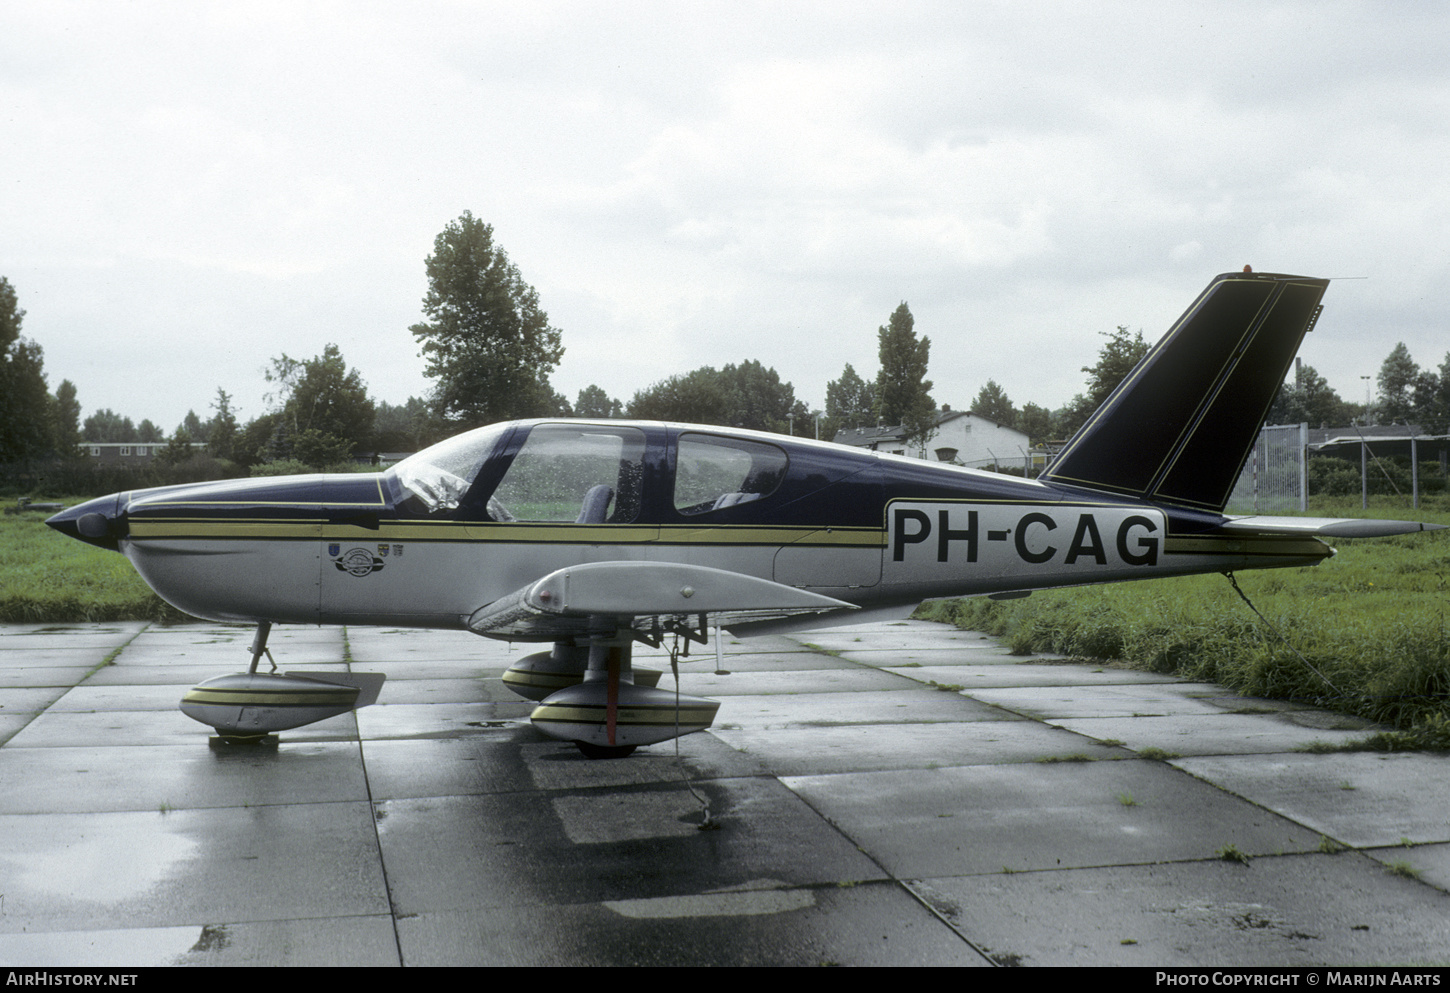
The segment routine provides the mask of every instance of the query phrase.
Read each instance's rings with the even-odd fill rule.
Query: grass
[[[1274,628],[1269,630],[1240,600],[1224,577],[1217,575],[1184,577],[1035,593],[1031,598],[1007,601],[976,598],[927,604],[915,615],[999,636],[1015,651],[1051,652],[1218,683],[1248,695],[1297,701],[1362,717],[1394,729],[1373,737],[1366,746],[1386,750],[1450,748],[1450,530],[1388,538],[1335,540],[1339,554],[1315,567],[1238,573],[1239,585]],[[1312,516],[1365,516],[1450,523],[1450,509],[1415,510],[1381,504],[1364,513],[1355,501],[1350,505],[1310,507]]]
[[[130,620],[180,621],[192,619],[164,602],[151,591],[124,556],[61,535],[44,525],[44,514],[0,515],[0,623],[64,623]]]
[[[1215,851],[1215,856],[1222,861],[1230,861],[1239,863],[1245,865],[1249,864],[1250,858],[1233,844],[1229,844]]]
[[[1403,860],[1397,860],[1386,865],[1387,871],[1394,875],[1413,880],[1417,880],[1421,877],[1419,871],[1407,861]]]

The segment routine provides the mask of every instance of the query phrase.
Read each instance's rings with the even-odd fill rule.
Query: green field
[[[1060,653],[1220,683],[1248,695],[1299,700],[1400,728],[1398,735],[1382,736],[1383,747],[1450,747],[1450,530],[1394,538],[1338,540],[1339,555],[1311,568],[1244,572],[1238,584],[1268,620],[1268,626],[1245,605],[1223,575],[1197,576],[1041,592],[1026,599],[998,602],[980,598],[925,604],[916,615],[998,635],[1015,651]],[[123,556],[66,538],[44,526],[42,514],[0,515],[0,623],[61,623],[134,619],[180,621],[188,619],[154,595]],[[1450,523],[1450,509],[1440,506],[1415,512],[1387,499],[1363,513],[1355,501],[1311,507],[1314,516],[1366,516]]]
[[[43,524],[46,514],[29,513],[0,515],[0,623],[53,623],[110,621],[135,619],[177,621],[190,619],[154,595],[124,556],[80,542],[57,533]]]
[[[1243,572],[1236,576],[1240,587],[1269,623],[1260,620],[1222,575],[1183,577],[1034,593],[1030,598],[999,602],[980,598],[926,603],[915,615],[993,634],[1020,653],[1053,652],[1219,683],[1247,695],[1296,700],[1385,723],[1402,731],[1379,739],[1381,747],[1450,748],[1450,637],[1446,612],[1450,602],[1450,534],[1449,530],[1393,538],[1336,540],[1337,555],[1314,567]],[[1364,513],[1356,503],[1312,506],[1310,516],[1362,516],[1450,523],[1445,509],[1414,510],[1385,501]]]

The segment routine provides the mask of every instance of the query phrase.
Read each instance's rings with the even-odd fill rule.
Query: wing
[[[478,609],[469,618],[466,626],[477,634],[504,639],[544,640],[589,634],[590,618],[608,618],[627,626],[678,627],[680,621],[729,627],[732,621],[777,619],[798,615],[858,609],[850,603],[760,578],[714,568],[687,564],[632,561],[587,563],[557,570],[529,585]]]

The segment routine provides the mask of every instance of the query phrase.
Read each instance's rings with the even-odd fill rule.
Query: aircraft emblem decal
[[[347,572],[354,576],[363,577],[382,569],[384,564],[381,558],[374,555],[364,548],[353,548],[343,555],[334,559],[337,570]]]

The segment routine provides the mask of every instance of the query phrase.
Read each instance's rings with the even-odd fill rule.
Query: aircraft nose
[[[128,532],[126,515],[122,495],[118,493],[88,501],[60,512],[46,520],[47,525],[62,533],[88,543],[114,550],[118,549],[118,543]]]

